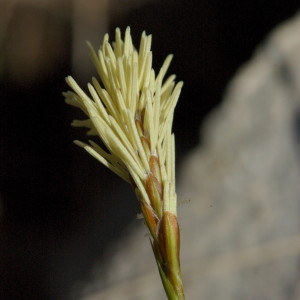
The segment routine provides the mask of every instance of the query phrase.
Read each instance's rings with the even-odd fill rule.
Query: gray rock
[[[300,250],[300,147],[299,140],[300,120],[300,15],[296,15],[294,19],[279,27],[257,51],[253,59],[239,71],[228,87],[223,103],[208,119],[203,129],[204,142],[187,157],[180,172],[178,185],[179,199],[190,199],[189,203],[179,205],[179,220],[181,225],[182,243],[182,269],[187,299],[218,300],[268,300],[300,299],[300,270],[299,266]],[[108,250],[110,259],[95,268],[94,283],[88,284],[84,290],[85,299],[150,299],[166,299],[159,277],[149,243],[145,237],[147,229],[137,220],[124,237]]]

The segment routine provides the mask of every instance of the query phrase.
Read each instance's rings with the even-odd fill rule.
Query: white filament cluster
[[[139,50],[134,49],[129,26],[122,41],[120,30],[116,28],[115,42],[110,44],[108,34],[105,35],[101,49],[96,53],[92,46],[88,44],[93,62],[101,79],[101,83],[94,77],[88,85],[89,95],[83,91],[71,76],[67,77],[66,81],[73,91],[64,93],[67,103],[80,108],[89,119],[83,120],[74,120],[72,125],[78,127],[85,127],[89,128],[88,135],[98,135],[106,147],[102,147],[90,139],[89,144],[78,141],[74,142],[83,148],[99,161],[125,180],[129,182],[132,177],[143,198],[149,205],[149,198],[144,187],[144,182],[150,171],[149,160],[151,155],[156,155],[159,160],[163,187],[164,209],[176,213],[175,172],[175,161],[174,138],[172,131],[172,126],[174,110],[179,97],[182,86],[182,82],[175,84],[175,76],[171,75],[164,81],[164,77],[171,61],[172,54],[166,58],[157,76],[152,67],[151,36],[142,33]],[[142,135],[149,143],[148,150],[142,142]],[[141,122],[143,130],[141,133],[135,122]]]

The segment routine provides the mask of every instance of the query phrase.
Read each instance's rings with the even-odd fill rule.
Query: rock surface
[[[227,89],[223,103],[208,119],[203,129],[203,145],[198,147],[188,156],[179,173],[178,191],[180,199],[189,199],[188,203],[179,206],[179,220],[181,225],[182,243],[181,253],[182,259],[182,269],[187,299],[218,300],[248,300],[252,299],[293,300],[300,299],[300,164],[300,14],[290,21],[282,25],[272,33],[258,50],[252,60],[239,71]],[[102,299],[139,299],[148,300],[166,299],[159,277],[149,243],[145,235],[147,230],[138,220],[124,237],[108,249],[107,260],[95,268],[94,281],[86,286],[83,292],[85,300]]]

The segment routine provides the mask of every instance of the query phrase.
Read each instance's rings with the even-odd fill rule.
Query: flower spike
[[[141,38],[139,50],[134,49],[129,27],[127,27],[123,41],[120,29],[116,29],[115,42],[110,43],[108,33],[104,37],[102,46],[97,53],[89,42],[88,45],[92,61],[100,78],[100,82],[94,77],[88,85],[89,94],[85,93],[71,76],[66,77],[66,82],[72,90],[63,94],[67,103],[81,109],[88,119],[82,120],[74,120],[72,125],[76,127],[86,127],[89,135],[100,137],[103,147],[91,140],[87,143],[79,141],[74,141],[77,145],[85,149],[88,153],[123,179],[131,184],[139,201],[142,213],[151,235],[151,243],[165,291],[169,299],[184,300],[184,293],[180,270],[179,249],[180,245],[179,230],[177,219],[177,199],[175,189],[175,140],[172,131],[173,114],[183,83],[176,83],[174,74],[164,80],[173,55],[168,55],[156,77],[152,67],[151,36],[143,32]]]

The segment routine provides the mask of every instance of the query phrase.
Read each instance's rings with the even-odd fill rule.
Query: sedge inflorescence
[[[182,81],[176,84],[174,74],[164,79],[173,55],[168,55],[157,75],[152,67],[151,35],[142,34],[139,49],[134,48],[128,26],[122,41],[120,30],[116,28],[115,42],[110,44],[108,35],[105,35],[102,46],[97,53],[88,42],[92,59],[100,78],[100,82],[94,77],[88,85],[88,94],[82,89],[70,75],[65,79],[72,90],[64,93],[65,98],[67,103],[81,109],[85,114],[87,118],[83,120],[74,120],[72,126],[88,128],[88,135],[100,138],[101,143],[91,140],[87,143],[75,140],[75,143],[83,148],[100,162],[133,186],[134,190],[139,201],[143,216],[151,234],[151,244],[166,293],[170,299],[184,299],[184,295],[180,269],[179,254],[180,239],[177,218],[177,202],[175,188],[175,141],[172,126],[174,110],[182,88]]]

